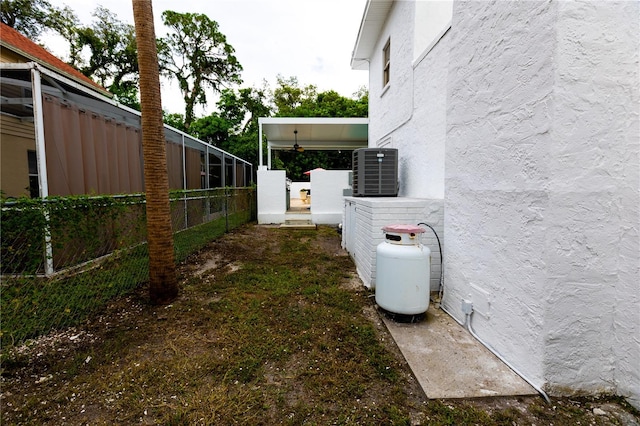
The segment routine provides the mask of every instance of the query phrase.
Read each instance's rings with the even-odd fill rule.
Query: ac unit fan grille
[[[353,154],[353,194],[356,196],[397,196],[397,149],[389,149],[365,148],[356,150]]]

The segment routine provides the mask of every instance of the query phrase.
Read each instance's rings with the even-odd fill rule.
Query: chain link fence
[[[148,255],[146,243],[145,200],[143,194],[117,196],[94,197],[86,196],[53,198],[45,200],[27,199],[14,201],[2,200],[0,222],[0,267],[2,275],[0,285],[0,304],[2,311],[0,327],[0,343],[2,351],[53,329],[70,326],[79,323],[106,305],[108,301],[145,283],[148,279]],[[176,261],[181,261],[217,237],[257,217],[256,194],[254,188],[222,188],[209,190],[182,191],[171,193],[171,213]]]

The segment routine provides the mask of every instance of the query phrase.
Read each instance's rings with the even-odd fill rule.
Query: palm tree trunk
[[[132,0],[137,44],[140,79],[141,115],[147,221],[147,233],[149,253],[149,294],[152,304],[167,304],[177,297],[178,289],[170,214],[169,195],[169,187],[160,88],[158,59],[151,0]]]

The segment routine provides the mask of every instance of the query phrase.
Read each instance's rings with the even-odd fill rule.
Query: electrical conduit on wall
[[[465,328],[472,336],[506,365],[515,373],[531,386],[544,398],[547,403],[551,403],[551,402],[547,394],[537,385],[525,376],[509,362],[496,350],[477,335],[473,329],[472,325],[473,307],[472,301],[462,300],[462,310],[465,315],[465,319],[464,323],[457,320],[445,307],[441,302],[444,294],[444,262],[442,254],[442,249],[439,238],[434,228],[430,225],[421,221],[417,226],[426,226],[432,230],[437,239],[440,252],[441,266],[441,270],[439,287],[438,304],[440,308],[459,324]]]

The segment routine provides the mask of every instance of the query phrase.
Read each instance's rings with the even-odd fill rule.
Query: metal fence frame
[[[228,188],[175,191],[170,194],[171,214],[171,221],[174,234],[211,221],[224,217],[226,233],[230,230],[229,216],[241,212],[248,212],[249,221],[256,219],[257,213],[255,188]],[[75,270],[90,267],[94,263],[109,257],[115,250],[128,248],[115,246],[106,253],[76,264],[59,267],[54,261],[54,254],[55,237],[46,225],[41,234],[44,241],[32,241],[28,244],[38,245],[41,243],[44,248],[42,264],[44,268],[35,275],[50,277]],[[85,200],[116,199],[132,206],[139,206],[147,204],[143,194],[130,194],[98,197],[86,197]],[[2,217],[18,208],[23,212],[25,207],[16,207],[17,202],[7,201],[2,201]],[[50,222],[49,210],[45,208],[42,212],[45,224]],[[60,200],[54,198],[42,200],[43,205],[50,205]],[[144,216],[144,211],[139,209],[128,213]],[[3,275],[22,275],[18,272],[4,273],[7,268],[2,267]],[[134,245],[147,242],[145,237],[135,241]],[[3,227],[3,233],[8,234],[11,230]],[[145,221],[146,217],[133,218],[133,220],[140,220]],[[3,256],[2,262],[6,261],[7,256]]]

